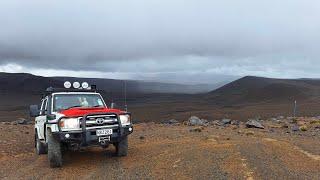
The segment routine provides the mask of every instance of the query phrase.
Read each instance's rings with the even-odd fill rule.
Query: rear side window
[[[41,115],[45,115],[48,107],[48,99],[46,98],[42,100],[42,103],[40,111],[41,109]]]

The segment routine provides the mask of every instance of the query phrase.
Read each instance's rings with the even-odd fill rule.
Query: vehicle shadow
[[[120,159],[116,156],[115,149],[111,144],[107,149],[106,149],[99,147],[95,147],[83,149],[79,151],[68,151],[64,152],[63,157],[63,166],[65,167],[78,166],[76,167],[82,166],[86,166],[90,164],[93,164],[98,165],[99,163],[112,162],[117,161]]]

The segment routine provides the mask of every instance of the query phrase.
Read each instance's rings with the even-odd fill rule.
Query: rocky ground
[[[129,156],[122,158],[115,157],[113,146],[106,150],[95,148],[88,149],[81,152],[67,152],[64,156],[64,167],[59,169],[50,169],[48,163],[46,155],[39,156],[34,153],[33,136],[34,138],[33,126],[30,122],[21,120],[13,123],[1,123],[0,128],[0,179],[136,179],[320,179],[320,118],[289,118],[279,117],[266,120],[251,120],[246,123],[227,119],[212,121],[203,120],[196,117],[192,117],[184,123],[179,123],[174,120],[165,121],[164,124],[147,123],[135,124],[135,132],[129,137]]]

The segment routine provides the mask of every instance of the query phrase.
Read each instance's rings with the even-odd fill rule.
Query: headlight
[[[126,114],[127,115],[120,115],[120,119],[122,126],[130,125],[131,123],[131,119],[130,115]]]
[[[60,128],[63,130],[76,130],[80,129],[80,123],[78,118],[62,118],[59,123]]]

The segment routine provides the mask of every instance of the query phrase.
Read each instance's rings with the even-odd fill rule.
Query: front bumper
[[[99,138],[100,137],[96,135],[96,130],[98,129],[91,129],[93,130],[79,131],[66,131],[68,132],[61,131],[57,132],[53,132],[53,136],[60,142],[68,144],[78,144],[83,147],[87,146],[100,145]],[[119,142],[124,138],[129,135],[133,132],[133,126],[131,125],[127,126],[113,129],[113,133],[110,137],[110,141],[105,142],[111,144]],[[108,137],[106,136],[99,136],[102,137]]]

